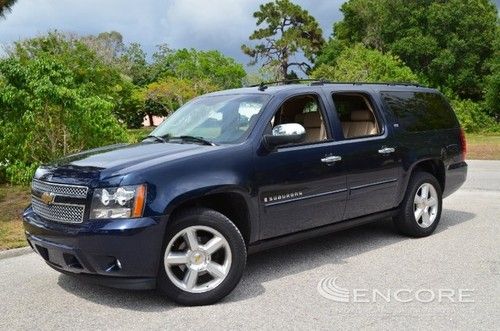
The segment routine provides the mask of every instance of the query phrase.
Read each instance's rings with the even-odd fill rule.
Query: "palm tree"
[[[6,13],[11,11],[12,6],[16,3],[17,0],[0,0],[0,18],[5,18]]]

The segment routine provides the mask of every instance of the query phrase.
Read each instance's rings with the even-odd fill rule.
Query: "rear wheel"
[[[406,194],[399,211],[398,215],[394,218],[394,222],[398,230],[403,234],[414,237],[422,237],[430,235],[434,231],[438,224],[440,219],[442,208],[442,194],[440,184],[434,176],[426,172],[416,172],[412,177],[408,186]]]
[[[158,280],[159,289],[169,298],[178,303],[186,305],[201,305],[213,303],[221,299],[232,291],[241,278],[246,262],[246,247],[241,234],[236,226],[225,216],[213,210],[201,208],[195,208],[179,214],[168,227],[163,256],[163,263],[159,271]]]

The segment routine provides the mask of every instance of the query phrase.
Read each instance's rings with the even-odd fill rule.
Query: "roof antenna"
[[[261,82],[258,88],[259,91],[264,91],[269,87],[263,82]]]

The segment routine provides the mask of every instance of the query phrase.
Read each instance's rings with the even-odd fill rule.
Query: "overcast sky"
[[[246,64],[249,58],[241,53],[240,44],[248,42],[248,37],[255,28],[255,20],[252,15],[265,0],[121,0],[18,0],[5,20],[0,19],[0,43],[4,44],[29,37],[36,36],[55,29],[64,32],[71,32],[85,35],[114,30],[123,34],[125,43],[140,42],[149,54],[154,50],[155,45],[166,43],[172,48],[192,47],[205,50],[216,49]],[[321,24],[326,38],[331,34],[332,23],[341,19],[340,6],[345,0],[294,0],[313,15]]]

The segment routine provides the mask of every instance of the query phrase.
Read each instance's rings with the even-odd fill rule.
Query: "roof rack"
[[[420,84],[409,82],[348,82],[334,81],[318,79],[284,79],[286,80],[281,80],[266,82],[261,82],[261,83],[248,86],[249,87],[258,87],[262,91],[266,90],[269,85],[285,85],[295,83],[310,82],[310,85],[340,84],[365,85],[398,85],[405,86],[426,87]]]
[[[328,81],[315,79],[300,79],[296,78],[298,79],[288,79],[265,82],[262,82],[258,84],[249,85],[248,87],[259,87],[259,90],[264,90],[270,85],[280,85],[278,84],[285,85],[294,83],[307,82],[312,82],[311,84],[317,85],[321,85],[324,83],[329,83]]]

